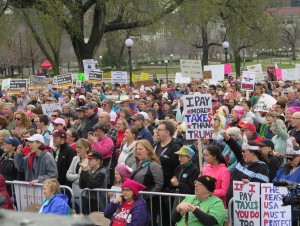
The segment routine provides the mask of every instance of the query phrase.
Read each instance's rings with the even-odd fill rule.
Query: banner
[[[56,86],[57,86],[57,76],[54,76],[53,79],[53,85]]]
[[[260,225],[260,183],[250,182],[246,184],[245,184],[241,181],[233,181],[233,199],[234,197],[233,205],[234,225],[237,226],[253,226]]]
[[[203,79],[210,80],[212,79],[212,71],[204,71],[202,72],[203,76]]]
[[[133,83],[137,82],[138,78],[138,76],[134,74],[132,74],[132,81]]]
[[[299,80],[300,78],[300,70],[295,68],[296,69],[282,69],[282,80],[284,81],[288,81],[286,80],[292,81]]]
[[[149,80],[147,81],[138,81],[135,83],[139,89],[141,86],[148,87],[152,87],[154,85],[154,81],[153,80]]]
[[[111,83],[114,84],[118,83],[119,84],[127,84],[127,72],[125,71],[112,71],[111,74]]]
[[[213,123],[212,102],[212,98],[210,94],[205,94],[201,95],[183,95],[184,101],[183,99],[184,107],[184,112],[183,112],[186,129],[186,140],[190,140],[202,138],[208,139],[212,138],[213,132],[214,134]]]
[[[147,73],[142,72],[140,76],[140,81],[145,81],[149,80],[149,74]]]
[[[276,99],[271,96],[266,94],[262,94],[257,103],[255,106],[254,111],[269,112],[269,110],[277,101]]]
[[[54,110],[57,110],[55,109],[62,111],[61,104],[59,103],[54,103],[52,104],[43,104],[41,105],[42,107],[43,114],[45,114],[50,118]]]
[[[24,185],[14,184],[14,188],[16,197],[16,202],[18,211],[23,211],[26,206],[30,204],[42,204],[43,198],[43,187],[41,186],[32,186]]]
[[[268,81],[277,81],[276,71],[276,67],[274,66],[266,66],[268,78]]]
[[[90,71],[92,71],[96,69],[95,65],[95,61],[92,59],[85,59],[84,61],[83,59],[84,73],[86,77],[89,75]]]
[[[292,225],[291,216],[291,206],[282,206],[282,200],[283,196],[287,196],[288,195],[288,191],[286,187],[277,187],[275,186],[271,183],[265,183],[261,184],[261,224],[262,226],[285,225]]]
[[[10,84],[9,93],[12,94],[20,94],[22,89],[26,89],[27,87],[27,81],[25,80],[10,80]]]
[[[228,74],[232,72],[232,71],[230,63],[226,63],[228,64],[224,64],[224,74]]]
[[[102,71],[91,71],[88,78],[88,82],[93,83],[101,83],[103,78]]]
[[[224,79],[224,65],[205,65],[204,67],[204,71],[211,71],[212,73],[212,79],[210,80],[215,81],[223,81]]]
[[[57,78],[57,83],[58,87],[65,87],[72,86],[73,84],[72,76],[71,74],[68,74],[64,75],[58,75]]]
[[[77,73],[77,81],[85,81],[85,74],[83,73]]]
[[[110,79],[111,79],[111,72],[110,71],[108,72],[104,72],[103,74],[103,78]]]
[[[254,89],[255,82],[255,78],[256,72],[250,71],[243,71],[241,85],[241,90],[249,91],[253,91]]]
[[[276,74],[277,80],[282,80],[282,69],[280,68],[276,68],[278,69],[274,69],[276,70]]]
[[[183,77],[195,78],[198,79],[203,78],[202,75],[202,69],[201,60],[184,60],[180,59],[181,72]]]
[[[255,65],[247,66],[247,71],[251,71],[256,72],[255,80],[258,84],[258,82],[263,82],[264,80],[264,75],[262,70],[262,66],[261,64],[257,64]]]
[[[30,78],[29,86],[28,88],[32,89],[37,88],[41,88],[47,86],[48,84],[46,76],[39,76],[31,75]]]
[[[191,78],[185,77],[182,76],[182,73],[176,73],[175,82],[176,83],[181,84],[186,83],[190,83]]]
[[[2,81],[2,85],[1,90],[9,90],[10,86],[10,83],[11,79],[10,78],[8,79],[3,79]]]

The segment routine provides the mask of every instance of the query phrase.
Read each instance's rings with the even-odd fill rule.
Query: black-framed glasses
[[[53,117],[58,117],[58,115],[50,115]]]
[[[22,118],[20,118],[14,117],[16,118],[13,119],[17,121],[22,120]]]
[[[286,156],[285,158],[290,161],[292,161],[298,156]]]

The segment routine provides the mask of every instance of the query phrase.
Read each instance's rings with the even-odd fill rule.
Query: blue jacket
[[[47,200],[45,199],[40,210],[40,213],[45,214],[52,213],[50,214],[65,215],[70,215],[70,208],[68,204],[68,198],[66,195],[62,194],[56,194],[49,200]]]
[[[150,215],[145,201],[143,198],[139,197],[135,202],[132,208],[127,216],[126,221],[127,222],[126,226],[149,226],[150,224]],[[112,221],[119,210],[122,204],[123,203],[115,204],[111,201],[105,208],[104,212],[104,216]],[[109,224],[112,225],[112,224],[113,223]]]
[[[138,135],[138,139],[144,139],[148,140],[153,146],[153,138],[151,133],[144,125],[142,128],[138,129],[139,133]]]

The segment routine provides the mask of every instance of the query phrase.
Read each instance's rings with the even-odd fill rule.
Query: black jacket
[[[88,136],[88,132],[93,131],[93,126],[100,121],[99,120],[97,113],[96,115],[96,112],[95,114],[91,116],[88,118],[87,119],[86,125],[82,132],[82,138],[87,138]]]
[[[164,184],[163,191],[167,192],[171,190],[173,186],[172,185],[170,181],[174,174],[175,170],[175,169],[179,164],[179,162],[178,155],[174,154],[176,152],[180,149],[182,145],[179,143],[173,138],[169,144],[162,148],[160,142],[157,143],[154,149],[159,159],[160,160],[164,175]]]
[[[73,159],[77,154],[70,146],[65,143],[61,145],[59,149],[59,153],[58,158],[56,163],[57,163],[58,176],[58,180],[61,185],[67,185],[71,187],[71,182],[68,182],[66,178],[66,174],[70,166]],[[57,152],[56,154],[55,152],[55,158],[56,156]]]
[[[177,179],[179,183],[179,184],[176,188],[176,193],[185,194],[194,194],[194,182],[199,176],[200,172],[197,166],[193,163],[187,167],[185,167],[182,165],[177,166],[175,170],[174,175]]]

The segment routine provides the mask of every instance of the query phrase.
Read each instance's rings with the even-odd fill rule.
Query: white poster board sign
[[[32,186],[24,185],[14,184],[14,186],[16,198],[17,207],[19,211],[23,211],[26,206],[30,204],[42,204],[43,198],[43,187],[41,186]]]
[[[256,225],[260,225],[260,183],[251,182],[246,184],[245,184],[241,181],[233,181],[233,204],[234,224],[235,226]]]
[[[95,64],[95,63],[94,59],[85,59],[83,60],[84,72],[84,73],[87,78],[90,72],[91,71],[96,69]]]
[[[257,103],[254,109],[254,111],[269,112],[269,110],[277,101],[276,99],[271,96],[267,94],[262,94]]]
[[[253,91],[254,90],[255,80],[256,72],[250,71],[243,71],[242,76],[241,86],[241,90],[249,91]]]
[[[121,84],[127,84],[127,72],[125,71],[112,71],[111,74],[111,83],[114,84],[116,83]]]
[[[80,89],[81,87],[82,89],[82,82],[78,80],[76,80],[76,88]]]
[[[9,90],[10,86],[11,79],[10,78],[8,79],[3,79],[2,82],[2,90]]]
[[[261,225],[267,226],[276,225],[292,225],[292,221],[291,220],[292,216],[291,211],[291,206],[282,206],[282,197],[288,195],[288,191],[286,187],[277,187],[275,186],[271,183],[262,183],[261,186]]]
[[[186,77],[199,79],[203,77],[202,74],[202,69],[201,60],[186,60],[180,59],[181,72],[183,77]]]
[[[51,117],[52,114],[54,110],[57,110],[55,109],[62,111],[61,106],[59,103],[55,103],[51,104],[42,104],[41,107],[42,105],[42,110],[44,114],[45,114],[49,117]]]
[[[200,95],[183,95],[184,110],[183,115],[184,113],[184,118],[186,129],[186,140],[190,140],[202,138],[208,139],[211,138],[214,132],[213,125],[212,100],[212,98],[210,94],[204,94]]]
[[[75,74],[71,73],[72,79],[74,81],[76,81],[78,76],[79,75]]]
[[[300,78],[300,69],[296,68],[294,69],[282,69],[282,80],[284,81],[288,81],[286,80],[292,81],[299,80]]]
[[[224,66],[223,64],[221,65],[205,65],[204,67],[204,71],[211,71],[212,73],[212,79],[209,81],[223,81],[224,79]]]
[[[256,72],[255,82],[263,82],[264,80],[264,75],[262,69],[262,65],[260,64],[255,64],[257,65],[253,65],[247,66],[247,71],[251,71]]]
[[[187,77],[183,77],[182,74],[183,73],[176,73],[175,82],[175,83],[182,84],[186,83],[190,83],[191,78]]]

